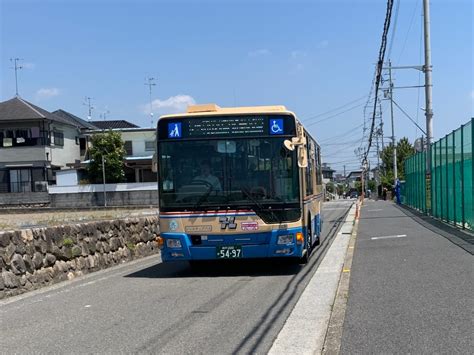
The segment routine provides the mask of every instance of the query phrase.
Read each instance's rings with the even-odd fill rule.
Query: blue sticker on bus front
[[[168,123],[168,138],[181,138],[182,134],[181,127],[181,122],[176,122],[178,123]]]
[[[275,135],[282,134],[284,133],[283,126],[283,119],[276,119],[270,118],[269,131],[270,135]]]

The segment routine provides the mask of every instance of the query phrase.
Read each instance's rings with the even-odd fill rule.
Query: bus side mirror
[[[285,148],[290,151],[294,151],[295,147],[292,141],[289,140],[285,140],[284,143]]]
[[[308,165],[308,161],[307,150],[306,150],[304,145],[300,145],[299,147],[298,145],[298,166],[301,168],[306,168]]]

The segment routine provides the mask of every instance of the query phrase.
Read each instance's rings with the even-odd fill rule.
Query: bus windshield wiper
[[[252,196],[251,192],[249,192],[247,188],[243,187],[242,186],[241,190],[253,203],[258,209],[257,213],[258,212],[264,210],[264,206],[259,202],[258,201],[254,196]],[[273,211],[271,208],[267,210],[269,210],[273,218],[280,223],[282,222]]]
[[[199,198],[193,207],[194,211],[195,210],[199,207],[200,207],[202,203],[206,200],[214,189],[213,190],[213,186],[210,186],[208,191]]]

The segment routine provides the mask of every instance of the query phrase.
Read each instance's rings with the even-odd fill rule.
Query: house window
[[[133,141],[125,141],[124,144],[124,148],[127,156],[131,156],[133,155],[132,142]]]
[[[64,146],[64,134],[62,132],[54,131],[53,133],[54,145],[57,146]]]
[[[32,192],[31,177],[31,169],[11,169],[10,172],[10,192]]]
[[[145,141],[145,151],[155,151],[155,146],[154,141]]]

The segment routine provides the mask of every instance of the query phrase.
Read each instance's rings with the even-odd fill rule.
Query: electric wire
[[[387,42],[387,36],[390,25],[392,11],[393,5],[393,0],[387,0],[387,7],[382,36],[381,45],[379,51],[379,58],[377,64],[377,73],[375,83],[374,95],[375,95],[374,105],[372,117],[371,128],[370,130],[367,148],[363,156],[364,156],[362,162],[364,166],[367,161],[367,157],[371,148],[375,125],[376,113],[377,106],[378,100],[378,94],[385,54]]]
[[[360,97],[345,104],[338,107],[319,114],[309,116],[301,119],[303,121],[305,121],[324,116],[333,112],[341,109],[354,103],[366,98],[366,95]]]

